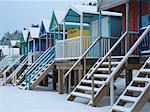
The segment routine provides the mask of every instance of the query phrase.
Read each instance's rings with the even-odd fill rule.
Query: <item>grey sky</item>
[[[41,20],[45,18],[49,18],[53,10],[60,11],[66,11],[71,3],[76,3],[80,4],[84,3],[88,3],[91,1],[98,1],[96,0],[0,0],[0,38],[2,38],[2,37],[7,31],[12,32],[16,30],[21,30],[25,27],[29,27],[32,24],[40,24]]]

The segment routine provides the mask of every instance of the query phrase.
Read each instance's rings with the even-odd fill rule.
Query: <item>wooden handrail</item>
[[[112,74],[108,80],[107,83],[108,81],[107,85],[109,83],[113,76],[114,78],[115,75],[123,65],[127,60],[129,57],[140,44],[141,42],[144,38],[150,31],[150,24],[138,39],[127,53],[121,61],[117,66],[115,70],[110,74]]]
[[[99,63],[98,65],[97,63],[97,65],[94,69],[90,74],[88,74],[87,78],[90,78],[93,74],[95,71],[95,70],[99,69],[98,68],[107,58],[114,50],[124,38],[127,34],[127,30],[119,39],[107,53],[102,59]]]
[[[99,36],[92,44],[82,55],[76,62],[68,71],[65,75],[64,78],[65,80],[66,78],[77,65],[83,58],[83,56],[84,58],[87,54],[93,47],[101,37]]]

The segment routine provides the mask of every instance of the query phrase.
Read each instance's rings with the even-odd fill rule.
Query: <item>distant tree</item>
[[[92,2],[91,1],[88,5],[92,6]]]

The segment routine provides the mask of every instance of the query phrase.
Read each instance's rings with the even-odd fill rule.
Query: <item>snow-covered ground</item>
[[[67,101],[66,99],[68,95],[61,95],[56,92],[48,91],[25,91],[21,90],[16,87],[8,86],[0,86],[0,112],[106,112],[111,108],[107,106],[101,108],[97,107],[95,108],[87,106],[84,104],[73,102]]]
[[[11,86],[6,85],[8,86],[0,86],[0,112],[109,112],[110,108],[111,110],[110,103],[109,105],[110,100],[109,96],[104,97],[100,103],[99,102],[98,107],[90,107],[82,103],[87,101],[80,98],[75,100],[81,100],[78,102],[83,102],[81,103],[74,102],[68,101],[66,100],[68,95],[69,94],[65,94],[61,95],[54,91],[50,91],[48,88],[40,87],[33,91],[21,90],[16,87]],[[117,100],[118,96],[124,91],[125,85],[125,78],[118,78],[115,82],[115,86],[120,89],[116,89],[115,92],[115,100]],[[141,112],[150,112],[150,103],[146,103],[143,108]],[[138,72],[134,73],[135,74]]]

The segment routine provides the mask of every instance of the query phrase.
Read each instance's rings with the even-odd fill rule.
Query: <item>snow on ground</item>
[[[8,86],[0,86],[0,112],[109,112],[107,111],[111,108],[109,106],[101,107],[103,108],[95,107],[97,108],[90,107],[84,104],[73,102],[67,101],[66,99],[68,95],[61,95],[56,92],[48,91],[27,91],[21,90],[16,87]]]
[[[57,93],[59,92],[55,92],[51,90],[50,91],[50,87],[48,88],[38,86],[35,91],[33,91],[21,90],[16,87],[10,86],[11,85],[7,86],[0,86],[0,112],[109,112],[110,108],[111,110],[110,103],[110,97],[108,96],[104,97],[98,105],[98,107],[90,107],[85,104],[86,102],[87,104],[87,100],[79,98],[77,98],[74,102],[68,101],[66,100],[68,96],[68,94],[65,94],[61,95]],[[116,101],[125,88],[125,78],[117,78],[116,82],[115,80],[115,85],[117,89],[115,91],[115,101]],[[146,103],[141,111],[142,112],[150,112],[150,102]],[[134,77],[137,73],[137,71],[134,71]],[[0,82],[2,81],[1,79]],[[81,103],[78,102],[83,102]]]

